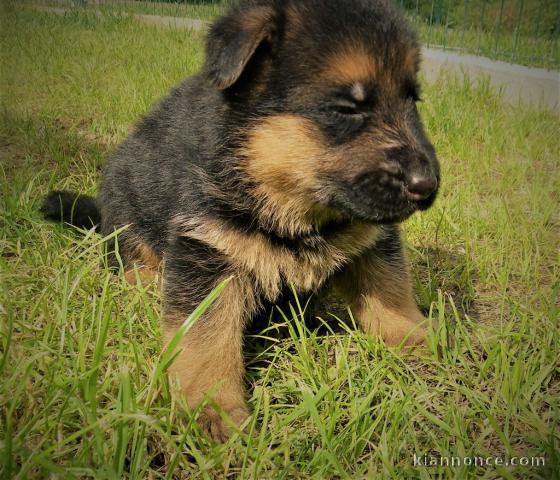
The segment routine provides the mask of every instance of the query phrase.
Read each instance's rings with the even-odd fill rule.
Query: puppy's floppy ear
[[[236,9],[213,24],[207,37],[206,58],[204,70],[212,83],[221,90],[231,87],[237,81],[259,45],[266,39],[270,39],[276,28],[276,13],[272,7],[258,6],[243,10]]]

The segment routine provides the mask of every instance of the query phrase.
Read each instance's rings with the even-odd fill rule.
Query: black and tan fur
[[[238,424],[248,415],[243,380],[243,331],[250,321],[263,313],[264,306],[282,301],[282,293],[292,286],[299,294],[333,295],[351,307],[360,326],[369,334],[382,337],[391,344],[424,342],[424,319],[415,304],[398,224],[417,210],[429,208],[435,197],[439,180],[439,168],[434,149],[426,137],[417,112],[419,47],[402,16],[386,0],[258,0],[242,2],[212,26],[207,39],[206,62],[201,72],[180,84],[143,119],[106,165],[97,199],[52,191],[42,208],[46,216],[86,227],[97,223],[103,235],[128,225],[118,241],[129,279],[135,281],[134,265],[146,280],[157,273],[164,261],[164,338],[167,342],[200,301],[223,279],[233,277],[220,298],[186,335],[184,349],[171,368],[191,408],[208,398]],[[220,415],[208,406],[199,421],[215,439],[224,439],[229,431]]]

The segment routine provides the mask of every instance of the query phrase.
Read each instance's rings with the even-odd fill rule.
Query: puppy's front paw
[[[408,325],[409,328],[404,328],[401,334],[402,336],[400,344],[404,341],[403,345],[411,347],[416,346],[425,346],[427,343],[427,328],[423,325],[418,324],[411,321]]]
[[[200,414],[198,418],[198,422],[201,427],[209,437],[218,442],[225,442],[231,435],[232,426],[234,425],[239,427],[249,415],[249,413],[246,407],[237,407],[230,409],[224,409],[222,415],[208,405]]]
[[[402,345],[410,347],[427,345],[427,337],[426,318],[418,311],[398,313],[388,311],[378,320],[370,323],[370,327],[372,327],[368,333],[381,337],[387,345],[397,346]]]

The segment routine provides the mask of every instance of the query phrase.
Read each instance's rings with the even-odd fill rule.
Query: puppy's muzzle
[[[433,174],[424,172],[414,172],[405,178],[405,186],[408,197],[415,202],[420,202],[427,199],[436,191],[438,184],[437,178]]]
[[[408,199],[412,202],[423,202],[434,196],[438,188],[439,167],[437,167],[437,159],[425,153],[404,147],[390,150],[386,155],[387,162],[392,166],[391,170],[395,176],[403,183],[403,189]]]

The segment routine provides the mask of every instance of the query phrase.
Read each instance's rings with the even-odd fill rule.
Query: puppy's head
[[[417,74],[420,60],[418,43],[402,15],[385,0],[263,0],[243,2],[213,26],[208,38],[205,73],[229,104],[244,135],[241,169],[252,184],[261,209],[277,219],[280,214],[291,218],[286,222],[295,230],[297,221],[321,222],[331,219],[356,219],[377,223],[401,222],[415,211],[428,208],[436,196],[439,180],[439,165],[432,145],[425,135],[416,106],[419,96]]]

